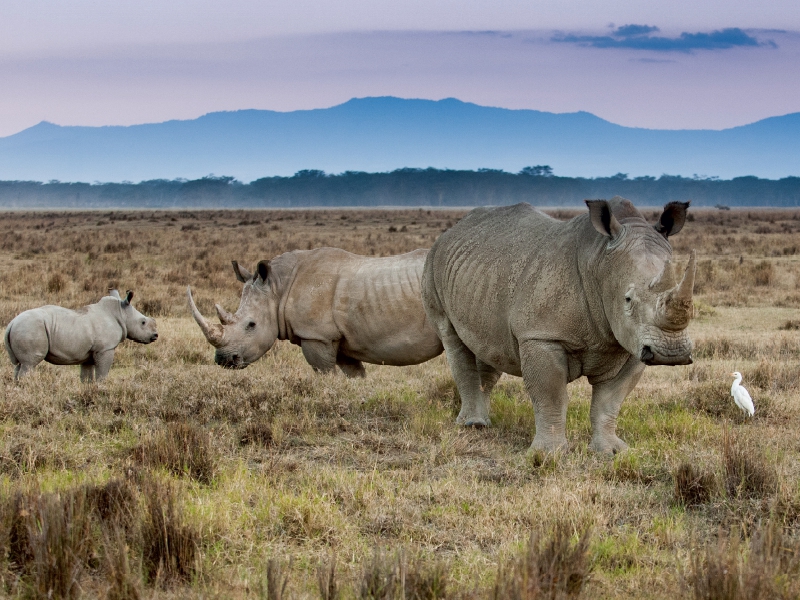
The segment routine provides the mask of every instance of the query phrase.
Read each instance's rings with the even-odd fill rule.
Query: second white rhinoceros
[[[610,200],[587,201],[589,212],[563,223],[525,204],[491,209],[475,209],[437,239],[426,260],[422,284],[423,303],[430,319],[437,326],[461,399],[460,424],[480,426],[489,425],[488,396],[502,372],[522,377],[533,404],[536,430],[531,449],[551,450],[566,447],[567,383],[585,375],[592,386],[590,415],[593,450],[612,453],[627,447],[616,433],[617,416],[622,402],[635,386],[647,365],[682,365],[691,363],[692,342],[685,331],[692,314],[692,295],[695,272],[694,251],[681,282],[676,284],[671,264],[672,250],[667,238],[679,232],[685,223],[688,203],[669,202],[656,225],[652,227],[630,201],[617,197]]]
[[[253,275],[233,261],[235,275],[244,285],[238,311],[232,315],[216,304],[220,325],[207,323],[195,304],[188,287],[187,296],[194,317],[209,342],[216,348],[215,362],[225,368],[244,368],[264,355],[277,340],[288,340],[300,346],[307,362],[317,371],[330,372],[337,366],[349,377],[365,376],[364,363],[400,366],[422,363],[442,353],[443,347],[434,327],[428,320],[421,302],[420,281],[427,250],[418,250],[401,255],[380,258],[361,256],[336,248],[319,248],[314,250],[286,252],[270,261],[260,261]]]
[[[101,380],[106,377],[112,364],[116,347],[126,338],[144,344],[154,342],[158,337],[155,320],[144,316],[131,305],[133,291],[129,291],[123,300],[116,290],[110,290],[108,295],[98,302],[76,310],[50,305],[25,311],[14,318],[6,328],[4,339],[7,352],[15,369],[15,378],[20,378],[42,361],[58,365],[81,365],[81,381]]]

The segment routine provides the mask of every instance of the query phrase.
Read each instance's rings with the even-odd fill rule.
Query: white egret
[[[755,410],[752,399],[746,388],[741,385],[742,377],[741,373],[737,372],[734,372],[729,374],[735,378],[731,388],[731,394],[737,406],[745,412],[747,416],[753,416]]]

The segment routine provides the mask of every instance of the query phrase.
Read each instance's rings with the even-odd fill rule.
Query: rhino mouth
[[[245,362],[241,356],[236,354],[230,355],[222,355],[216,352],[215,359],[216,364],[224,368],[233,370],[246,368],[249,364]]]
[[[684,331],[674,333],[661,330],[656,332],[648,331],[644,337],[640,353],[640,360],[649,366],[662,365],[668,366],[687,365],[694,363],[692,357],[693,344]]]
[[[669,366],[688,365],[694,362],[690,353],[675,355],[667,355],[655,352],[650,346],[644,346],[641,351],[640,360],[649,366],[654,366],[658,365]]]

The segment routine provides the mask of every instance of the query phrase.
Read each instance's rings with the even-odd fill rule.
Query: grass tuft
[[[319,593],[322,600],[338,600],[341,595],[341,590],[337,579],[336,570],[336,556],[334,552],[329,561],[321,561],[317,568],[317,580]]]
[[[216,472],[216,461],[210,442],[208,434],[200,427],[192,423],[176,422],[168,423],[162,431],[145,440],[141,445],[134,449],[134,457],[143,465],[154,467],[162,467],[173,473],[190,477],[202,483],[208,484],[212,482]]]
[[[559,519],[553,525],[547,537],[543,537],[540,532],[533,532],[523,556],[511,561],[510,566],[505,569],[501,567],[498,573],[493,595],[493,599],[530,600],[545,598],[554,600],[569,597],[577,597],[588,580],[590,572],[589,549],[591,538],[591,527],[587,522],[576,534],[568,521]]]
[[[146,508],[146,516],[142,525],[142,559],[144,574],[150,583],[179,581],[188,582],[197,572],[199,540],[199,535],[193,527],[185,523],[179,507],[176,493],[172,485],[163,483],[155,479],[147,479],[143,486]]]
[[[725,490],[730,498],[763,498],[773,494],[777,486],[777,473],[765,455],[752,444],[745,445],[733,439],[726,430],[723,442],[723,465],[725,481]]]
[[[691,507],[700,505],[708,502],[711,498],[715,489],[716,483],[713,473],[703,472],[690,463],[684,462],[677,469],[673,474],[674,480],[674,497],[677,503],[686,507]]]
[[[264,580],[260,583],[259,596],[262,600],[282,600],[289,597],[286,594],[289,577],[289,572],[291,568],[291,559],[289,562],[288,567],[278,559],[272,558],[268,560]]]

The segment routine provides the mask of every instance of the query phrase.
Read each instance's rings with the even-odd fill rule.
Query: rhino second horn
[[[207,340],[213,347],[219,347],[222,342],[222,336],[219,325],[209,325],[204,318],[196,306],[192,296],[190,286],[187,286],[187,298],[194,318]]]
[[[676,284],[671,261],[667,259],[660,274],[653,279],[649,286],[651,289],[655,289],[656,291],[663,290],[670,290],[675,287]]]
[[[215,308],[220,322],[224,325],[229,325],[234,321],[234,317],[228,312],[218,304],[215,304]]]

